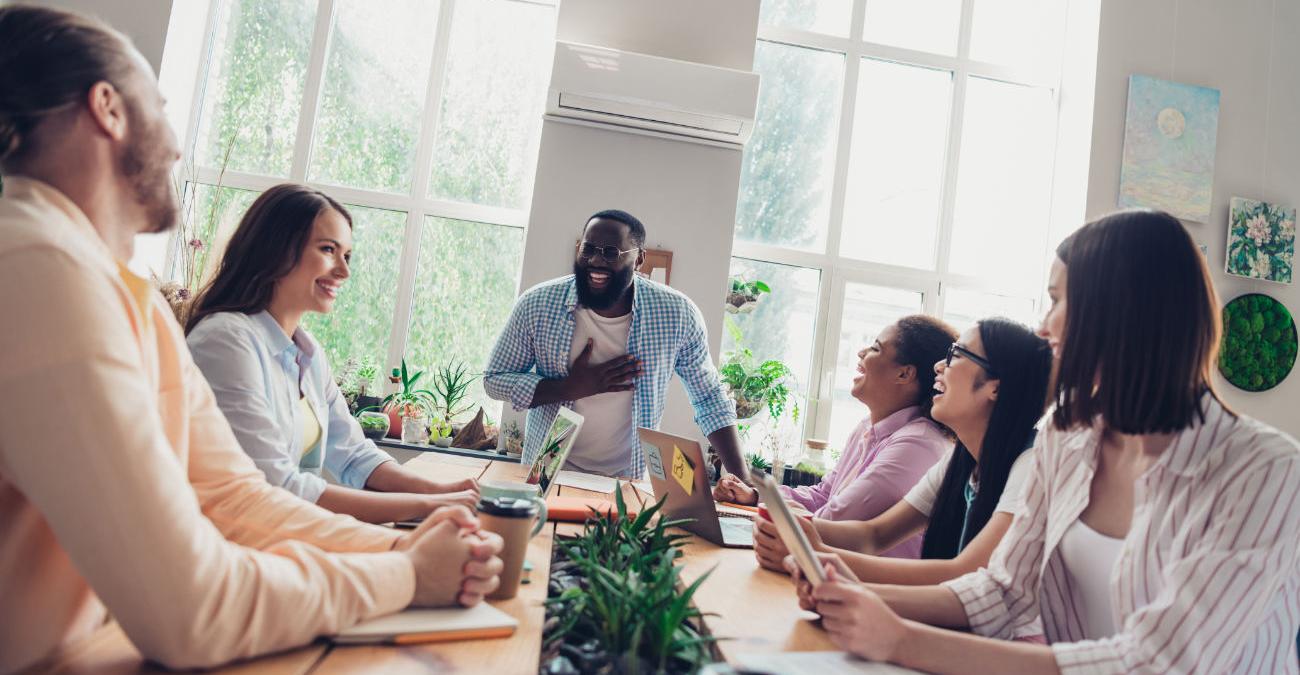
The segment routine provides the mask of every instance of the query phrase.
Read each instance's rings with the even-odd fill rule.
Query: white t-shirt
[[[566,464],[567,468],[611,476],[628,475],[632,459],[632,449],[629,445],[633,430],[633,390],[600,394],[575,401],[573,410],[584,417],[583,427],[577,437]],[[571,364],[581,354],[589,338],[594,342],[589,363],[597,364],[628,353],[628,340],[632,316],[630,312],[620,317],[606,318],[580,305],[575,310],[575,328],[569,357]]]
[[[1080,592],[1073,595],[1077,603],[1075,607],[1081,613],[1085,639],[1096,640],[1113,636],[1117,631],[1111,599],[1111,584],[1115,571],[1115,565],[1124,543],[1124,539],[1110,537],[1095,531],[1080,519],[1067,528],[1059,544],[1061,560],[1071,581]]]
[[[935,464],[911,490],[904,496],[904,500],[928,518],[935,502],[950,460],[952,451],[948,451],[942,460]],[[1033,450],[1027,450],[1017,458],[1010,470],[1004,490],[994,511],[1016,515],[1024,505],[1023,491],[1024,486],[1032,469],[1030,456]]]

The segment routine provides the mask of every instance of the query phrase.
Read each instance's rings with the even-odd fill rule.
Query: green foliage
[[[418,414],[430,415],[434,413],[436,402],[435,394],[427,389],[417,389],[416,385],[425,371],[416,371],[412,374],[408,369],[405,359],[403,358],[400,369],[394,369],[395,376],[399,377],[400,390],[389,395],[383,399],[382,404],[384,410],[399,410],[403,416],[412,416]]]
[[[432,387],[434,398],[434,413],[437,418],[449,424],[458,417],[471,409],[473,404],[466,404],[468,386],[478,378],[477,374],[471,376],[465,363],[443,365],[435,370]]]
[[[756,471],[769,471],[772,467],[771,462],[759,454],[755,453],[750,453],[745,456],[750,468]]]
[[[582,536],[557,542],[561,555],[572,563],[584,581],[547,600],[548,613],[560,620],[543,638],[546,648],[566,639],[596,639],[617,672],[693,672],[710,658],[708,647],[715,639],[697,630],[703,615],[690,601],[712,570],[683,588],[680,582],[680,569],[674,565],[682,545],[691,535],[668,533],[668,529],[689,521],[655,517],[665,504],[662,500],[629,519],[621,483],[615,491],[617,518],[606,518],[593,512]]]
[[[792,393],[793,372],[784,363],[774,360],[757,363],[750,349],[744,348],[726,354],[720,372],[723,381],[735,398],[753,402],[765,402],[772,419],[777,420],[784,414]],[[796,400],[790,410],[797,421],[800,411]]]
[[[1262,294],[1249,294],[1234,299],[1224,307],[1222,318],[1225,329],[1219,357],[1219,369],[1226,379],[1236,386],[1248,391],[1265,391],[1278,385],[1291,371],[1297,357],[1297,336],[1295,324],[1289,311],[1277,300]]]
[[[825,472],[824,468],[810,464],[806,462],[800,462],[796,465],[795,470],[801,472],[811,474],[817,476],[824,476]]]
[[[763,293],[771,293],[771,288],[763,280],[757,280],[750,282],[739,276],[733,276],[730,280],[730,293],[744,295],[752,298],[756,298]]]
[[[359,417],[358,421],[361,427],[366,430],[372,430],[385,429],[388,425],[388,421],[381,417]]]

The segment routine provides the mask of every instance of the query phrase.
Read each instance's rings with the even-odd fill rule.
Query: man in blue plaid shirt
[[[559,406],[569,407],[586,418],[568,460],[573,468],[603,475],[642,478],[646,463],[636,433],[637,426],[657,428],[661,420],[668,385],[674,372],[682,379],[695,412],[695,421],[731,472],[748,477],[736,429],[735,409],[710,359],[703,319],[697,306],[682,293],[634,273],[644,259],[645,226],[626,212],[609,209],[589,218],[576,254],[573,274],[537,285],[522,294],[494,348],[484,375],[485,390],[495,399],[509,402],[518,410],[529,409],[525,433],[524,463],[532,462]]]

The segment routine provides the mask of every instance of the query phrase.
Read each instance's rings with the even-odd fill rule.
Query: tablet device
[[[790,551],[803,574],[812,583],[814,587],[825,581],[825,574],[808,540],[785,501],[781,496],[774,480],[769,474],[758,472],[751,472],[751,476],[758,477],[754,485],[764,506],[788,551]]]

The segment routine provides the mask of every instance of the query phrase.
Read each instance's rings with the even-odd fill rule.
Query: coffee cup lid
[[[520,499],[508,497],[499,497],[490,499],[486,498],[480,500],[477,506],[479,512],[495,516],[510,517],[530,517],[535,516],[538,510],[538,504],[532,499]]]

